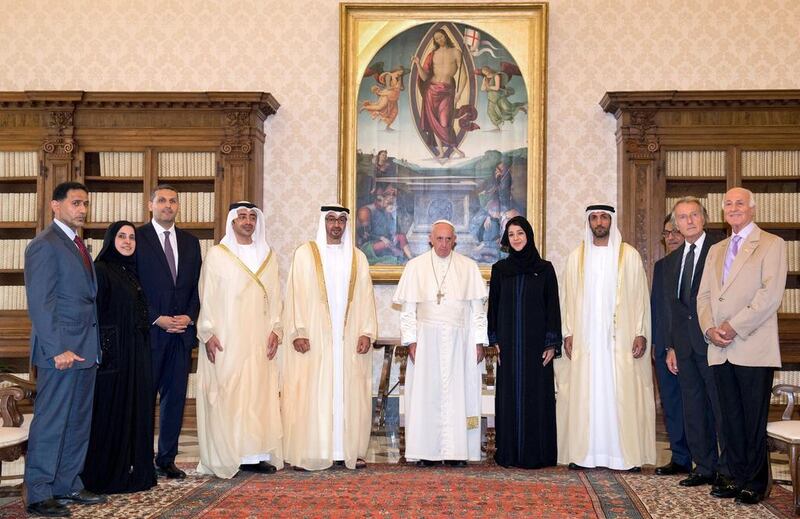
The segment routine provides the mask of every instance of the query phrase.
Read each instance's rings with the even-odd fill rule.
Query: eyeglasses
[[[681,236],[681,235],[680,231],[676,229],[671,231],[665,230],[661,233],[663,238],[667,239],[670,235],[675,236]]]

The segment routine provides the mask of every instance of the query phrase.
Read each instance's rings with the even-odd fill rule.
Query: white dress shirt
[[[179,259],[176,235],[175,232],[175,227],[174,223],[170,228],[165,229],[157,223],[155,219],[152,219],[151,221],[156,232],[163,250],[165,241],[164,234],[165,230],[170,232],[170,243],[173,253],[175,261],[176,277],[178,272]]]
[[[694,242],[695,248],[694,263],[692,272],[693,278],[696,273],[700,255],[706,237],[706,233],[704,231],[701,236]],[[682,280],[683,271],[685,264],[686,258],[690,251],[691,245],[687,240],[684,248],[679,275],[678,284],[676,290],[678,296],[680,299],[680,288]]]

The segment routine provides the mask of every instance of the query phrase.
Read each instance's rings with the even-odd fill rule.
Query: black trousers
[[[191,349],[184,345],[180,336],[176,334],[170,340],[169,344],[162,344],[156,347],[151,347],[151,353],[153,365],[153,377],[156,391],[160,397],[160,416],[158,450],[155,461],[159,467],[173,462],[178,452],[178,443],[182,425],[189,372],[191,368]]]
[[[722,425],[718,391],[712,370],[705,355],[698,354],[688,346],[688,355],[682,354],[678,356],[678,377],[683,405],[684,420],[687,442],[696,466],[695,471],[703,476],[712,477],[717,473],[730,476],[727,464],[727,452]]]
[[[718,390],[722,417],[722,429],[726,442],[728,467],[737,486],[763,495],[767,488],[769,473],[766,430],[774,368],[770,367],[754,367],[733,365],[727,361],[723,364],[712,367]]]

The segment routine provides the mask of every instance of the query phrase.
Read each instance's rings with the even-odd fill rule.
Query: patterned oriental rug
[[[351,471],[341,468],[315,473],[284,470],[273,476],[242,474],[231,480],[221,480],[191,473],[183,482],[161,479],[157,487],[147,492],[111,496],[110,502],[101,506],[71,506],[72,516],[80,518],[202,518],[398,517],[527,517],[568,518],[711,518],[734,517],[741,519],[753,517],[784,518],[793,517],[791,491],[777,485],[768,501],[756,506],[737,505],[731,500],[721,500],[708,496],[708,486],[687,489],[677,486],[678,477],[658,477],[646,470],[639,475],[604,470],[568,471],[564,467],[531,471],[506,469],[491,465],[476,465],[465,468],[419,468],[394,464],[374,464],[365,470]],[[0,518],[26,517],[21,501],[17,499],[0,508]]]

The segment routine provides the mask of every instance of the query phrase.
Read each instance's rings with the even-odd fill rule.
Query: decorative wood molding
[[[617,115],[621,111],[627,111],[643,109],[696,108],[701,109],[723,107],[753,108],[776,107],[800,107],[800,90],[751,90],[731,91],[727,90],[719,91],[672,91],[607,92],[600,101],[601,108],[608,113]]]
[[[43,143],[42,148],[49,159],[71,160],[75,145],[73,137],[73,111],[50,111],[48,118],[48,135]]]

